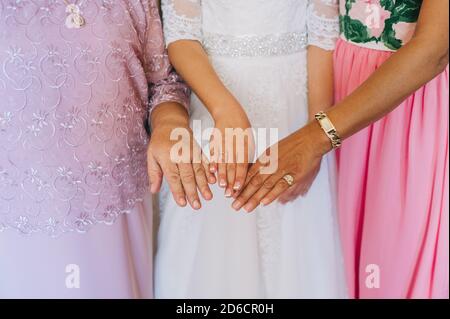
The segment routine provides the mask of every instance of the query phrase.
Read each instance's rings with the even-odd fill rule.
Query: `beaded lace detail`
[[[285,55],[296,53],[305,49],[308,43],[306,33],[296,32],[279,34],[260,36],[244,36],[240,37],[215,34],[205,34],[203,37],[203,46],[209,55],[235,57],[261,57]]]
[[[204,44],[206,49],[216,55],[220,55],[237,57],[242,56],[268,56],[293,53],[304,48],[308,44],[320,47],[327,50],[332,50],[339,35],[338,0],[285,0],[281,2],[277,0],[218,0],[201,2],[201,0],[162,0],[165,35],[167,44],[180,40],[196,40]],[[227,21],[226,14],[232,14],[236,12],[236,17],[242,16],[242,20]],[[217,17],[218,13],[227,13]],[[276,31],[284,28],[283,32]],[[296,40],[300,43],[292,43]],[[257,27],[260,23],[261,29]]]

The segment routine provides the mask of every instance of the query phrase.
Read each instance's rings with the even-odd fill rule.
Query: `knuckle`
[[[202,175],[204,173],[204,169],[203,167],[199,165],[195,165],[194,168],[194,173],[197,175]]]
[[[248,200],[250,196],[245,192],[243,192],[238,196],[237,200],[238,200],[242,203],[246,203]]]
[[[187,194],[189,201],[191,201],[192,202],[199,199],[199,198],[197,193],[193,191],[191,191]]]
[[[167,181],[171,184],[179,182],[180,178],[178,174],[170,173],[166,175]]]
[[[264,181],[263,188],[266,190],[270,190],[274,187],[274,183],[271,181],[266,181],[265,183]]]
[[[263,183],[263,177],[262,179],[261,175],[258,175],[254,177],[250,182],[251,185],[255,187],[260,187]]]
[[[193,174],[191,173],[187,173],[182,176],[183,183],[184,182],[190,184],[195,183],[195,178]]]

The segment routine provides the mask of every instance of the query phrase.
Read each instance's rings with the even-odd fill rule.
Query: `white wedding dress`
[[[225,198],[223,189],[213,186],[214,200],[205,202],[200,212],[178,207],[165,187],[161,196],[161,219],[156,260],[155,291],[157,298],[346,298],[346,289],[335,207],[334,172],[333,158],[330,154],[322,163],[321,170],[307,195],[287,205],[277,203],[264,208],[258,208],[255,213],[236,212],[231,209],[232,200]],[[208,54],[212,64],[224,83],[245,108],[254,128],[277,128],[281,139],[306,124],[308,118],[307,95],[307,70],[306,49],[308,45],[315,45],[331,51],[338,34],[338,8],[335,0],[162,0],[167,45],[181,39],[199,40]],[[202,128],[213,127],[212,117],[194,94],[191,101],[191,120],[202,120]]]

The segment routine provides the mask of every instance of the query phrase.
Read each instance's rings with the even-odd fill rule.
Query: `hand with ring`
[[[266,206],[272,203],[281,197],[286,202],[294,196],[296,197],[305,193],[309,188],[318,174],[322,157],[332,148],[328,138],[317,123],[311,121],[311,123],[281,141],[277,144],[271,147],[272,151],[276,146],[278,154],[275,172],[271,174],[264,174],[264,167],[268,167],[261,158],[250,168],[244,188],[235,196],[235,200],[232,206],[236,210],[243,208],[248,212],[252,212],[261,204]]]

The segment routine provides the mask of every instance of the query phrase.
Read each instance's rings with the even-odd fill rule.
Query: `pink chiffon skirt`
[[[444,72],[418,90],[392,112],[374,124],[345,141],[338,155],[338,179],[340,222],[350,296],[358,298],[449,298],[449,152],[448,148],[449,126],[449,90],[448,67]],[[340,101],[351,93],[377,69],[393,53],[362,48],[340,40],[335,51],[335,68],[336,100]]]

